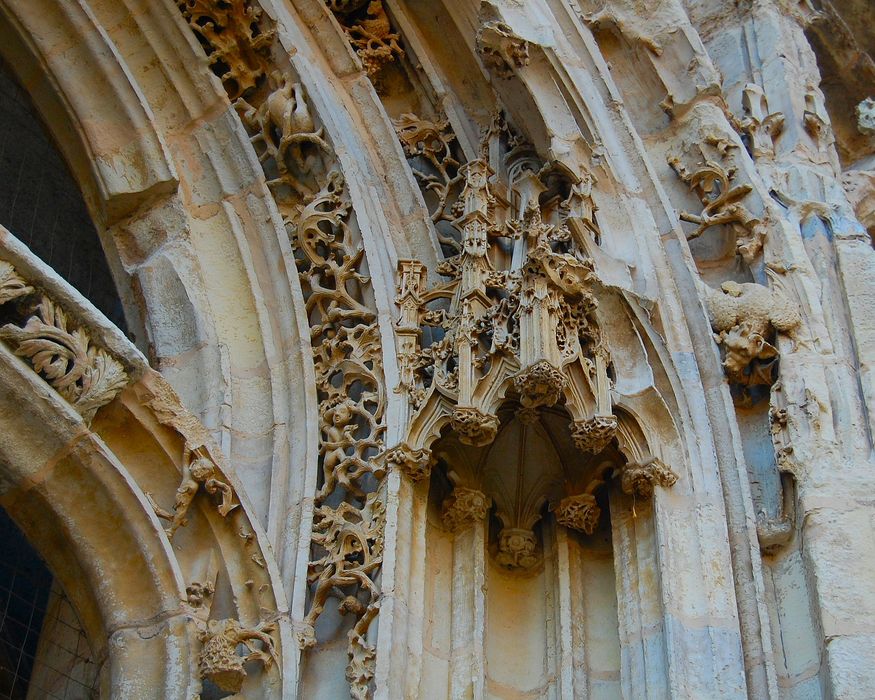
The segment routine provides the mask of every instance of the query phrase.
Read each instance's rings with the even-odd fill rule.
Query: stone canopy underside
[[[875,296],[875,75],[868,3],[797,0],[428,0],[0,0],[0,56],[10,75],[8,94],[51,135],[45,162],[66,164],[95,227],[75,223],[82,252],[102,247],[99,294],[75,275],[77,255],[33,245],[12,200],[0,248],[0,504],[47,566],[87,645],[92,691],[101,697],[606,698],[867,698],[875,696],[875,543],[871,497],[875,387],[870,370]],[[51,667],[56,632],[44,623],[34,668]],[[124,307],[122,330],[92,305]]]

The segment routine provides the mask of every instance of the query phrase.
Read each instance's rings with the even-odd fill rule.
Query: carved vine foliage
[[[249,0],[177,0],[178,7],[207,54],[211,69],[220,79],[230,98],[235,99],[255,87],[264,76],[270,63],[270,51],[275,32],[264,18],[262,10],[258,4]]]
[[[0,327],[0,338],[10,346],[16,355],[28,361],[35,371],[89,423],[98,409],[111,401],[128,384],[129,378],[122,364],[107,351],[94,343],[88,330],[68,314],[64,308],[48,296],[39,292],[22,278],[10,263],[0,260],[0,306],[18,302],[13,312],[14,321]],[[34,308],[25,306],[24,300],[33,297],[39,298]]]
[[[381,0],[326,0],[326,4],[331,9],[344,31],[350,44],[358,55],[368,76],[375,77],[385,65],[405,55],[399,43],[400,35],[393,31],[390,20]]]
[[[751,184],[732,185],[736,170],[732,168],[727,169],[717,162],[708,160],[691,172],[675,157],[671,157],[668,162],[678,175],[701,200],[703,207],[702,214],[680,213],[680,220],[697,224],[697,228],[686,236],[689,241],[700,236],[713,226],[728,224],[735,234],[737,252],[747,264],[751,265],[761,252],[766,234],[766,227],[763,221],[756,217],[742,204],[742,200],[753,190]]]
[[[347,676],[353,698],[368,698],[374,665],[374,648],[366,637],[379,609],[380,592],[375,580],[382,562],[383,502],[379,489],[386,466],[374,458],[384,450],[385,400],[380,340],[364,249],[344,179],[332,148],[310,110],[305,91],[283,59],[269,60],[274,32],[255,2],[246,0],[190,0],[179,5],[211,57],[221,57],[221,64],[239,68],[225,87],[256,151],[291,241],[309,323],[320,412],[319,441],[320,484],[316,492],[310,567],[311,601],[298,638],[305,649],[316,644],[314,625],[330,599],[337,598],[339,612],[356,618],[349,635]],[[337,13],[369,73],[401,53],[381,2],[332,1],[329,6]],[[182,501],[200,485],[221,499],[220,512],[233,506],[220,484],[194,475],[180,487],[174,512],[163,513],[178,528],[187,507]],[[235,38],[226,42],[226,32]]]

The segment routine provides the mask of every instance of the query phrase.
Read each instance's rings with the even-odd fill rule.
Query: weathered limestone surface
[[[875,524],[873,441],[875,430],[875,67],[867,2],[691,0],[77,0],[0,0],[0,55],[51,133],[93,219],[137,346],[11,232],[0,228],[0,503],[50,568],[87,645],[100,697],[607,698],[875,698]],[[46,625],[36,668],[48,674],[61,632]]]

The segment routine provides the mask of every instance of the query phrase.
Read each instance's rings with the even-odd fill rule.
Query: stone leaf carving
[[[693,232],[686,234],[687,239],[691,240],[700,236],[711,227],[724,224],[732,226],[736,236],[736,251],[749,266],[761,252],[766,229],[762,221],[753,215],[741,202],[752,190],[751,184],[731,185],[735,173],[734,169],[727,169],[713,161],[708,161],[691,173],[681,164],[678,158],[668,158],[669,164],[677,174],[699,197],[704,207],[700,216],[683,211],[679,215],[681,220],[699,225]]]
[[[172,538],[176,531],[187,523],[187,514],[196,495],[201,486],[208,495],[219,496],[220,500],[217,510],[221,516],[225,517],[240,504],[235,503],[233,489],[225,482],[220,470],[204,446],[192,448],[186,444],[183,457],[181,481],[176,491],[175,503],[172,511],[165,510],[156,503],[151,493],[146,495],[156,514],[159,518],[170,521],[170,525],[166,530],[168,537]]]
[[[590,535],[596,530],[601,514],[601,510],[596,501],[596,497],[590,493],[582,493],[563,498],[554,509],[557,522],[561,525]]]
[[[678,476],[670,468],[657,458],[651,458],[640,463],[629,463],[623,469],[621,479],[621,488],[624,493],[639,496],[643,498],[652,498],[654,486],[671,487],[676,483]]]
[[[606,448],[617,433],[618,422],[616,416],[594,416],[586,420],[573,422],[570,427],[573,441],[576,447],[583,452],[597,454]]]
[[[90,422],[97,410],[112,400],[128,383],[128,377],[121,363],[93,344],[87,331],[71,322],[66,312],[48,297],[43,296],[37,308],[37,314],[30,317],[23,327],[7,324],[0,328],[0,337],[13,345],[15,354],[28,360],[36,371],[67,401],[77,410],[86,422]]]
[[[491,506],[491,499],[481,491],[466,487],[456,486],[449,497],[442,503],[442,520],[445,528],[454,533],[465,529],[475,523],[483,520]]]
[[[26,296],[33,293],[34,289],[26,283],[24,279],[18,275],[12,264],[5,261],[0,260],[0,306],[14,299]]]
[[[497,433],[499,425],[499,420],[497,416],[485,413],[474,407],[458,407],[453,412],[451,422],[452,428],[459,436],[460,441],[467,445],[480,446],[486,445],[493,441]]]
[[[318,458],[323,481],[316,495],[310,579],[314,593],[299,640],[306,647],[315,640],[313,627],[328,598],[345,590],[341,610],[358,618],[349,638],[347,675],[353,697],[365,697],[373,672],[374,650],[366,641],[367,630],[379,611],[379,591],[373,580],[381,563],[383,517],[372,501],[385,469],[373,460],[383,449],[385,398],[382,373],[380,336],[371,302],[373,295],[363,247],[345,183],[333,151],[308,104],[304,90],[288,64],[285,49],[275,46],[276,28],[253,0],[179,0],[178,5],[214,65],[251,141],[290,238],[309,321],[320,414]],[[369,71],[401,54],[396,36],[389,31],[388,18],[380,1],[330,0],[329,5],[347,29],[347,35]],[[184,477],[173,512],[161,511],[179,526],[190,501],[193,483],[222,496],[221,510],[230,510],[229,495],[203,468],[204,482]],[[358,536],[369,556],[351,575],[345,563],[333,557]],[[251,90],[266,83],[267,90]],[[322,504],[332,498],[332,508]]]
[[[487,68],[501,78],[511,78],[516,70],[528,65],[530,59],[529,54],[529,42],[517,35],[509,25],[499,20],[488,20],[481,25],[477,38],[477,47]]]
[[[776,331],[792,336],[801,323],[801,316],[798,306],[781,292],[753,283],[738,283],[729,281],[722,284],[721,291],[710,291],[706,300],[710,322],[715,334],[715,339],[724,351],[723,367],[730,382],[744,386],[759,385],[770,385],[775,381],[774,362],[779,352],[770,341]]]
[[[262,21],[263,10],[255,0],[177,0],[177,5],[207,53],[211,69],[221,79],[225,89],[232,100],[246,93],[258,85],[263,78],[270,63],[270,49],[275,33],[274,29]]]
[[[513,378],[513,384],[514,388],[520,396],[520,400],[524,409],[529,409],[541,406],[554,406],[560,398],[568,380],[561,371],[546,361],[540,361],[525,370]]]
[[[403,473],[407,475],[414,483],[426,478],[430,475],[432,463],[431,451],[426,448],[414,449],[404,442],[386,451],[377,461],[382,461],[389,465],[393,465]]]
[[[259,661],[266,670],[274,663],[278,661],[274,643],[270,634],[274,629],[273,624],[261,625],[253,630],[242,627],[238,621],[233,619],[209,620],[206,630],[202,630],[199,636],[203,645],[199,656],[198,667],[200,677],[210,681],[222,691],[236,693],[241,690],[247,674],[244,664],[253,661]],[[240,645],[247,647],[248,653],[242,656],[237,652]]]

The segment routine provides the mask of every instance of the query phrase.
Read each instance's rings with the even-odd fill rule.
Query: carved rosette
[[[457,486],[448,498],[442,504],[442,520],[445,528],[452,532],[459,532],[484,519],[491,505],[491,499],[480,490]]]
[[[224,692],[239,693],[247,674],[244,665],[251,661],[260,661],[267,670],[277,658],[273,640],[268,633],[274,629],[269,625],[254,629],[245,629],[234,619],[210,620],[207,629],[200,633],[200,639],[203,645],[198,661],[199,677],[210,681]],[[238,648],[242,645],[250,652],[244,656],[238,655]],[[256,642],[261,642],[261,648],[256,646]]]
[[[499,426],[499,420],[497,416],[486,413],[474,407],[457,407],[452,414],[451,424],[453,429],[458,435],[461,442],[474,446],[483,446],[489,444],[495,439]]]
[[[513,570],[528,570],[539,564],[540,558],[537,553],[537,537],[532,530],[520,528],[503,528],[499,534],[498,549],[496,560],[499,565],[505,568]]]
[[[432,463],[431,451],[426,448],[414,449],[405,443],[401,443],[385,452],[381,459],[386,463],[406,474],[414,483],[426,478],[430,475]]]
[[[655,486],[670,487],[674,485],[678,479],[678,475],[674,472],[658,458],[652,458],[642,463],[629,463],[624,467],[621,478],[621,488],[624,493],[631,495],[636,495],[646,499],[652,497]]]
[[[567,382],[566,378],[560,370],[546,361],[540,361],[514,377],[513,382],[514,389],[520,396],[520,400],[524,409],[529,409],[541,406],[554,406],[561,396]]]
[[[563,498],[554,509],[556,520],[562,526],[591,535],[597,527],[601,514],[601,509],[597,504],[595,495],[583,493]]]
[[[618,425],[617,418],[612,416],[595,416],[583,421],[576,421],[571,424],[572,438],[576,447],[584,452],[597,454],[607,447],[616,434]]]

